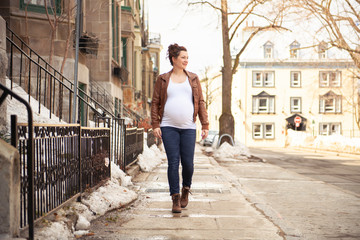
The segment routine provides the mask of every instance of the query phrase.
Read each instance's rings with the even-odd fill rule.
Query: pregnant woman
[[[208,134],[209,125],[207,113],[199,79],[197,75],[185,70],[188,63],[188,54],[186,48],[177,44],[173,44],[168,47],[168,57],[173,68],[170,72],[159,75],[156,81],[153,94],[151,109],[151,118],[154,135],[158,138],[162,138],[168,161],[168,168],[167,173],[170,191],[173,203],[172,208],[172,213],[181,213],[181,208],[185,208],[188,203],[188,197],[190,190],[194,168],[193,162],[196,137],[196,118],[198,115],[202,126],[202,138],[206,138]],[[179,167],[180,161],[182,166],[182,188],[180,196],[179,175]]]

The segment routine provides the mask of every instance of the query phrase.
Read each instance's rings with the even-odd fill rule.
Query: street
[[[343,154],[337,157],[335,153],[326,153],[304,152],[304,150],[300,150],[281,148],[274,149],[274,148],[269,149],[251,148],[251,153],[264,159],[269,163],[273,164],[311,178],[322,181],[335,186],[351,194],[354,194],[360,197],[360,155],[349,155]]]
[[[326,154],[295,150],[283,149],[258,149],[252,148],[251,153],[268,161],[264,164],[253,163],[241,164],[234,162],[220,162],[220,165],[225,167],[236,176],[245,197],[274,222],[285,234],[285,239],[360,239],[360,200],[359,196],[360,190],[360,162],[358,157],[341,157],[330,154]]]

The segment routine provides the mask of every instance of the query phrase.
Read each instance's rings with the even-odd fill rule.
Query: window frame
[[[271,88],[275,87],[275,71],[252,71],[252,87],[260,87]],[[270,85],[268,85],[265,83],[269,80],[266,80],[265,76],[266,74],[270,74],[272,78],[270,79],[272,80]],[[258,79],[258,76],[260,76],[260,79]],[[256,79],[255,77],[256,75]]]
[[[341,122],[320,122],[319,125],[319,135],[324,136],[337,135],[337,134],[341,135],[342,133],[342,126]],[[338,126],[339,127],[339,131],[337,132],[332,131],[332,127],[334,126]],[[325,135],[324,132],[322,128],[324,126],[328,127],[327,128]]]
[[[296,41],[294,41],[294,42],[290,44],[290,59],[299,59],[300,51],[300,44]]]
[[[293,113],[301,113],[302,111],[302,98],[300,97],[290,97],[290,112]],[[295,110],[294,109],[293,101],[296,99],[299,100],[299,107],[298,107],[299,109],[297,111]]]
[[[274,57],[274,44],[272,42],[268,41],[263,45],[264,49],[264,59],[273,59]],[[270,53],[267,52],[267,49],[270,49]]]
[[[301,71],[290,71],[290,87],[295,88],[299,88],[303,87],[301,85]],[[299,84],[298,86],[294,85],[294,74],[297,73],[298,75],[298,80]]]
[[[332,87],[338,88],[342,87],[342,76],[341,71],[335,70],[337,71],[319,71],[319,87],[323,88],[327,88]],[[331,80],[331,74],[335,74],[336,81],[332,81]],[[326,75],[326,81],[324,81],[323,76]],[[334,84],[334,82],[338,83],[336,84]]]
[[[25,11],[26,7],[27,6],[27,11],[35,12],[45,14],[46,12],[45,6],[36,4],[30,4],[29,2],[28,6],[26,5],[28,4],[24,2],[27,0],[20,0],[20,9],[24,11]],[[55,0],[56,10],[56,15],[60,15],[62,11],[63,3],[63,1],[61,0]],[[48,6],[48,12],[51,16],[52,15],[55,13],[52,11],[52,7]]]
[[[252,126],[252,135],[253,139],[266,139],[275,139],[275,123],[265,122],[263,123],[253,123]],[[271,135],[267,135],[267,131],[266,128],[267,126],[271,126]],[[260,130],[257,134],[255,131],[255,127],[260,127],[259,130]]]
[[[253,100],[252,113],[255,114],[275,114],[275,96],[253,96]],[[266,107],[264,110],[260,110],[260,100],[266,100]],[[254,111],[255,110],[257,111]]]
[[[118,64],[120,67],[120,51],[119,34],[120,36],[119,27],[119,16],[120,10],[119,12],[119,7],[118,3],[114,0],[112,0],[112,10],[111,8],[112,19],[111,17],[112,23],[112,60]]]
[[[319,96],[319,113],[322,114],[341,114],[342,112],[342,95],[331,94],[331,95],[331,97],[329,93]],[[332,100],[333,102],[332,107],[330,108],[326,106],[326,101]]]
[[[318,58],[321,59],[326,59],[327,57],[327,43],[323,41],[319,43],[318,48]]]

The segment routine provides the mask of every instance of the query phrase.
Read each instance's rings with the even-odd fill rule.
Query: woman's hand
[[[202,134],[201,132],[202,139],[205,139],[208,135],[209,130],[202,130]]]
[[[155,128],[153,131],[154,136],[160,139],[162,138],[161,135],[162,135],[161,130],[160,128]]]

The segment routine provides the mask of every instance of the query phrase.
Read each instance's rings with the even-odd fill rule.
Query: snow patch
[[[319,136],[313,136],[309,133],[304,132],[300,131],[296,131],[289,129],[287,137],[287,146],[296,147],[306,147],[319,149],[326,150],[330,150],[339,152],[356,153],[360,153],[360,138],[354,138],[346,137],[341,135]]]
[[[157,166],[161,164],[162,160],[166,158],[165,153],[160,150],[156,145],[152,145],[150,148],[146,145],[144,144],[143,154],[139,154],[139,155],[137,159],[137,163],[140,167],[141,170],[145,172],[149,172],[151,171]]]
[[[233,146],[226,142],[225,142],[215,151],[214,156],[215,158],[219,159],[232,158],[242,160],[244,160],[251,156],[249,151],[247,147],[243,144],[237,141],[237,143]]]

